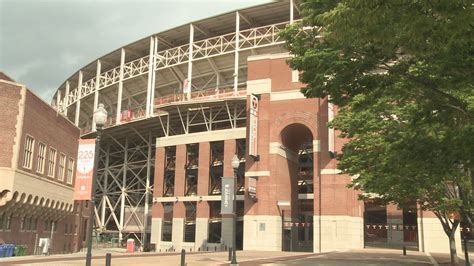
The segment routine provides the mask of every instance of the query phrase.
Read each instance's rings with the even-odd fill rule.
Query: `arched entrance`
[[[289,251],[313,252],[313,217],[314,213],[313,188],[314,175],[313,166],[313,135],[308,127],[302,124],[296,123],[287,126],[280,132],[280,139],[286,154],[289,175],[291,187],[291,195],[290,206],[286,207],[281,207],[282,223],[282,251]]]

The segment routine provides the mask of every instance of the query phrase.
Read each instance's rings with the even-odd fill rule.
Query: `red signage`
[[[79,142],[78,154],[75,185],[74,194],[74,200],[90,200],[91,198],[92,182],[94,167],[95,143],[95,139],[80,139]]]

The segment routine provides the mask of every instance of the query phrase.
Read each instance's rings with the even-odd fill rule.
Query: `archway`
[[[295,123],[287,126],[280,132],[280,139],[286,154],[291,183],[291,200],[289,210],[282,209],[282,251],[289,251],[313,252],[313,228],[314,202],[312,197],[313,193],[313,183],[314,177],[313,164],[313,135],[311,131],[306,125]]]

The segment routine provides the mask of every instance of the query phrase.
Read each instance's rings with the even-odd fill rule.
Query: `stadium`
[[[248,8],[197,21],[155,34],[110,52],[78,70],[58,87],[52,102],[57,111],[81,129],[81,138],[94,138],[96,131],[92,116],[99,103],[103,103],[108,111],[108,122],[103,131],[99,164],[94,230],[101,238],[121,242],[133,237],[142,245],[153,244],[156,251],[185,250],[223,250],[232,246],[232,232],[236,230],[236,248],[247,250],[271,250],[320,252],[364,247],[369,242],[396,245],[411,245],[422,250],[447,251],[447,242],[440,243],[444,233],[434,215],[414,209],[400,210],[393,206],[381,206],[376,200],[364,202],[358,200],[358,192],[347,188],[352,178],[337,171],[335,156],[345,142],[326,126],[338,110],[324,99],[306,99],[298,90],[303,86],[298,80],[298,72],[291,70],[286,62],[292,56],[284,49],[284,41],[278,34],[288,25],[301,19],[298,2],[281,1]],[[222,179],[237,176],[237,217],[235,227],[232,214],[221,214]]]

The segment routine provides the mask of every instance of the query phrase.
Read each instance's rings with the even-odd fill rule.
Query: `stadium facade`
[[[432,214],[418,211],[415,204],[412,209],[400,210],[393,206],[381,206],[375,199],[367,202],[358,201],[358,192],[345,187],[352,178],[337,171],[335,156],[345,141],[337,137],[337,132],[326,128],[338,110],[324,99],[306,99],[299,90],[298,74],[285,64],[290,57],[279,34],[285,26],[300,19],[298,3],[282,1],[248,8],[201,20],[158,33],[113,51],[78,70],[59,87],[52,102],[58,111],[79,127],[83,138],[93,138],[96,132],[91,116],[99,103],[104,103],[109,111],[109,121],[104,130],[100,156],[95,218],[97,233],[121,241],[133,237],[143,244],[152,243],[157,251],[219,249],[232,245],[232,216],[221,214],[221,178],[235,176],[231,160],[236,154],[240,165],[234,170],[237,177],[237,247],[246,250],[283,250],[319,252],[363,247],[370,243],[388,245],[413,245],[424,251],[447,251],[449,246],[440,224]]]

